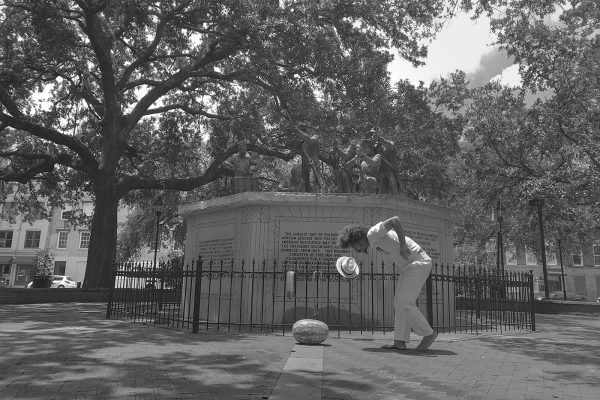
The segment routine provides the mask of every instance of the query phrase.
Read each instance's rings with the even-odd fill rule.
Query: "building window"
[[[58,233],[57,248],[60,249],[66,249],[67,247],[67,245],[68,231],[59,231]]]
[[[573,265],[578,266],[584,265],[582,263],[581,245],[577,244],[573,244],[572,247],[572,255]]]
[[[65,210],[61,212],[61,220],[67,220],[71,218],[73,214],[73,211],[71,210]]]
[[[526,264],[529,265],[537,265],[537,258],[534,252],[530,249],[526,247],[525,250],[526,260]]]
[[[13,231],[0,231],[0,248],[10,248],[12,245]]]
[[[80,246],[78,246],[82,249],[86,249],[90,247],[89,246],[91,234],[89,231],[82,231],[80,234]]]
[[[25,239],[24,248],[39,248],[41,233],[41,231],[27,231],[26,234]]]
[[[55,261],[54,272],[55,275],[65,275],[66,267],[66,261]]]
[[[595,266],[600,266],[600,245],[596,244],[597,245],[593,245],[594,263]]]
[[[505,256],[506,264],[509,265],[517,265],[517,256],[516,249],[514,245],[507,245],[507,250],[506,248]]]

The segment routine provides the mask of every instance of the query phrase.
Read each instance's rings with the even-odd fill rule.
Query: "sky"
[[[493,45],[494,35],[490,32],[489,19],[482,17],[474,21],[464,14],[461,14],[449,21],[428,46],[428,55],[425,66],[414,68],[412,64],[396,56],[394,61],[389,66],[392,82],[396,82],[400,79],[408,79],[412,84],[418,85],[421,80],[427,85],[432,81],[447,76],[458,69],[466,73],[473,86],[480,86],[488,82],[492,79],[499,79],[503,83],[513,86],[520,86],[521,80],[518,71],[518,66],[514,65],[505,53]]]

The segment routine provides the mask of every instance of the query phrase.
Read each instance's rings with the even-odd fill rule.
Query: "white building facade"
[[[0,205],[0,277],[9,287],[25,287],[31,280],[36,252],[41,249],[48,249],[54,256],[54,274],[70,276],[74,281],[82,283],[84,279],[91,233],[88,226],[75,226],[67,224],[71,212],[82,213],[89,217],[93,216],[93,203],[91,198],[85,197],[76,204],[66,205],[62,208],[53,209],[51,219],[36,219],[31,223],[25,220],[19,213],[14,201],[17,185],[13,185],[13,192],[8,194],[5,199]],[[126,221],[127,215],[127,209],[119,209],[118,222]]]

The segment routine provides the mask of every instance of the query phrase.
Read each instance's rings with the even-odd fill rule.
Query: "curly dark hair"
[[[358,241],[362,238],[367,236],[367,233],[369,229],[367,226],[358,224],[352,224],[344,227],[339,231],[337,239],[337,246],[344,249],[352,246],[352,244]]]

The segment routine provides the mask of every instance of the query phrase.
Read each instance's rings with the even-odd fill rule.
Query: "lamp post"
[[[156,226],[155,247],[154,252],[153,275],[153,294],[157,286],[158,281],[156,271],[157,256],[159,236],[159,230],[160,220],[161,214],[164,212],[165,206],[162,193],[156,199],[153,205],[156,217]],[[163,283],[161,279],[161,290],[159,296],[158,309],[162,311],[162,293]],[[154,293],[153,296],[154,299]]]
[[[532,207],[537,207],[538,219],[539,224],[541,245],[542,257],[542,267],[543,271],[544,287],[545,297],[549,298],[548,276],[547,271],[547,267],[545,245],[544,229],[543,222],[542,210],[543,204],[543,199],[536,198],[529,201],[529,205]]]
[[[155,243],[154,256],[153,271],[154,279],[156,276],[156,268],[157,256],[159,236],[159,227],[161,214],[164,212],[165,204],[164,206],[163,196],[162,194],[158,196],[153,204],[153,208],[155,212],[156,218],[156,230]]]
[[[497,204],[496,211],[496,215],[498,224],[497,245],[497,267],[500,273],[504,274],[504,257],[503,236],[503,232],[502,228],[503,216],[504,207],[501,199],[498,199]]]
[[[563,263],[562,248],[562,244],[560,238],[558,241],[559,257],[560,257],[561,277],[561,282],[563,290],[563,297],[565,301],[567,300],[564,269]]]

